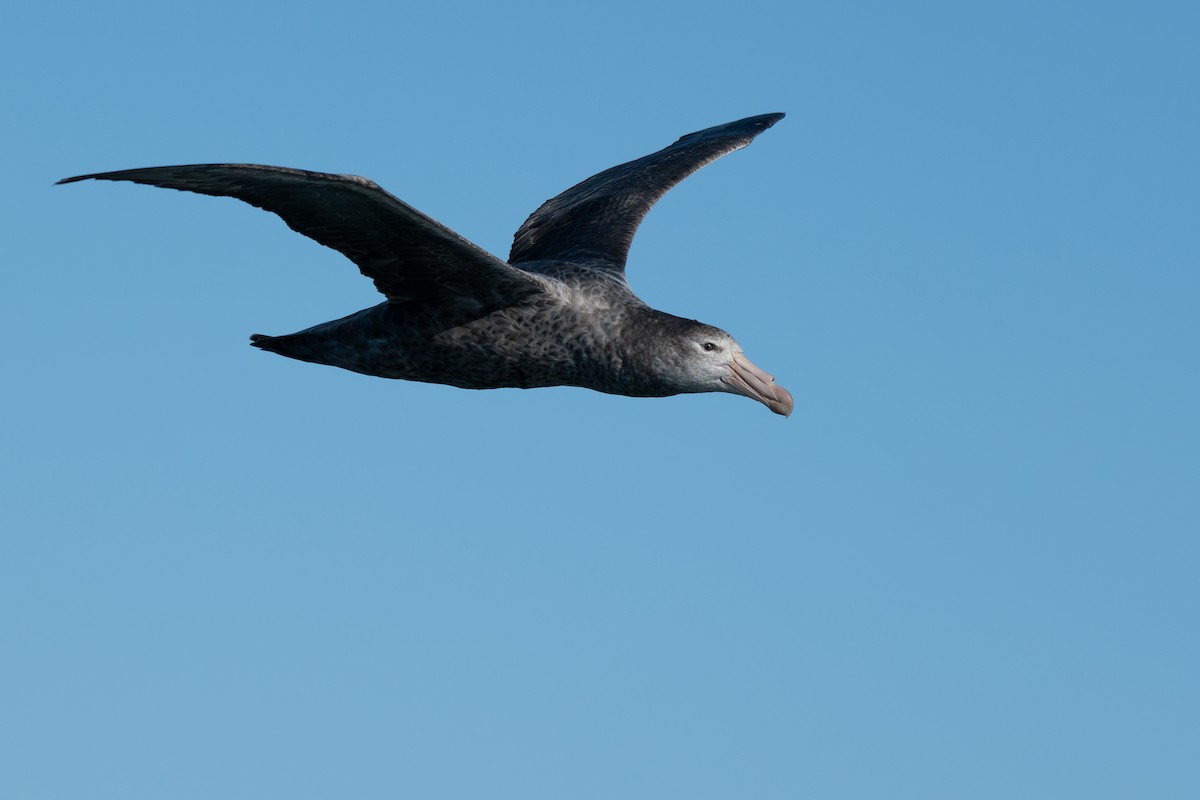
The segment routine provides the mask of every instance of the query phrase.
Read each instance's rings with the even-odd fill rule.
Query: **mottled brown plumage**
[[[251,336],[254,346],[300,360],[332,365],[374,376],[440,383],[471,389],[570,385],[629,396],[664,396],[689,392],[724,391],[748,395],[784,416],[792,410],[791,396],[745,358],[740,347],[725,331],[648,308],[630,289],[624,277],[625,262],[635,230],[654,203],[683,178],[726,153],[745,146],[784,115],[769,113],[686,135],[665,149],[595,175],[543,204],[517,231],[507,264],[365,179],[269,166],[228,164],[147,168],[72,177],[60,184],[89,179],[124,181],[239,199],[280,216],[294,230],[349,257],[388,300],[378,306],[286,336]]]

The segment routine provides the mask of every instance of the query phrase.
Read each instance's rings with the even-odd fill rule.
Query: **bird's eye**
[[[705,342],[703,345],[703,349],[706,351],[713,351],[717,349],[717,347],[714,343],[710,342]]]

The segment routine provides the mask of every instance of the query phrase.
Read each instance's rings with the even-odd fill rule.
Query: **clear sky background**
[[[1199,14],[1194,3],[357,3],[71,3],[13,0],[0,25],[5,165],[1,294],[4,352],[0,561],[0,797],[25,800],[689,798],[1200,798],[1198,302],[1200,234]],[[568,388],[480,392],[375,379],[255,351],[246,336],[287,333],[376,304],[380,298],[349,262],[245,204],[126,184],[51,185],[75,173],[167,164],[238,160],[364,175],[498,255],[533,207],[582,178],[713,124],[776,110],[788,118],[675,189],[647,218],[630,255],[629,280],[652,306],[726,328],[798,401],[790,420],[732,394],[632,400]]]

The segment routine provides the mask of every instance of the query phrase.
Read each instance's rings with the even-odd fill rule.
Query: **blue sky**
[[[1200,185],[1195,6],[1183,3],[550,4],[58,3],[10,3],[0,34],[7,177],[0,323],[6,344],[0,559],[0,795],[13,798],[707,798],[1181,798],[1198,796],[1197,583],[1200,447],[1197,315]],[[632,400],[571,389],[478,392],[375,379],[280,358],[246,346],[249,333],[288,333],[379,301],[352,264],[239,202],[118,184],[51,185],[69,174],[165,164],[236,160],[362,174],[500,256],[517,226],[540,202],[587,176],[713,124],[776,110],[789,115],[754,143],[686,180],[652,210],[631,251],[629,280],[652,306],[726,328],[798,401],[788,421],[732,394]]]

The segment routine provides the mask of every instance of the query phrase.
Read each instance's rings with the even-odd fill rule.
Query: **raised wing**
[[[720,157],[750,144],[756,136],[784,117],[781,112],[747,118],[686,135],[664,149],[634,161],[614,167],[589,178],[546,202],[529,217],[516,232],[509,260],[513,264],[541,260],[600,263],[622,275],[633,235],[650,208],[670,189],[691,174]]]
[[[456,299],[492,309],[507,306],[541,290],[536,281],[385,191],[370,180],[356,176],[319,173],[281,167],[244,164],[210,164],[136,169],[78,176],[61,180],[59,184],[91,179],[126,181],[209,195],[233,197],[278,215],[294,230],[349,257],[389,300],[397,302],[434,299]]]

